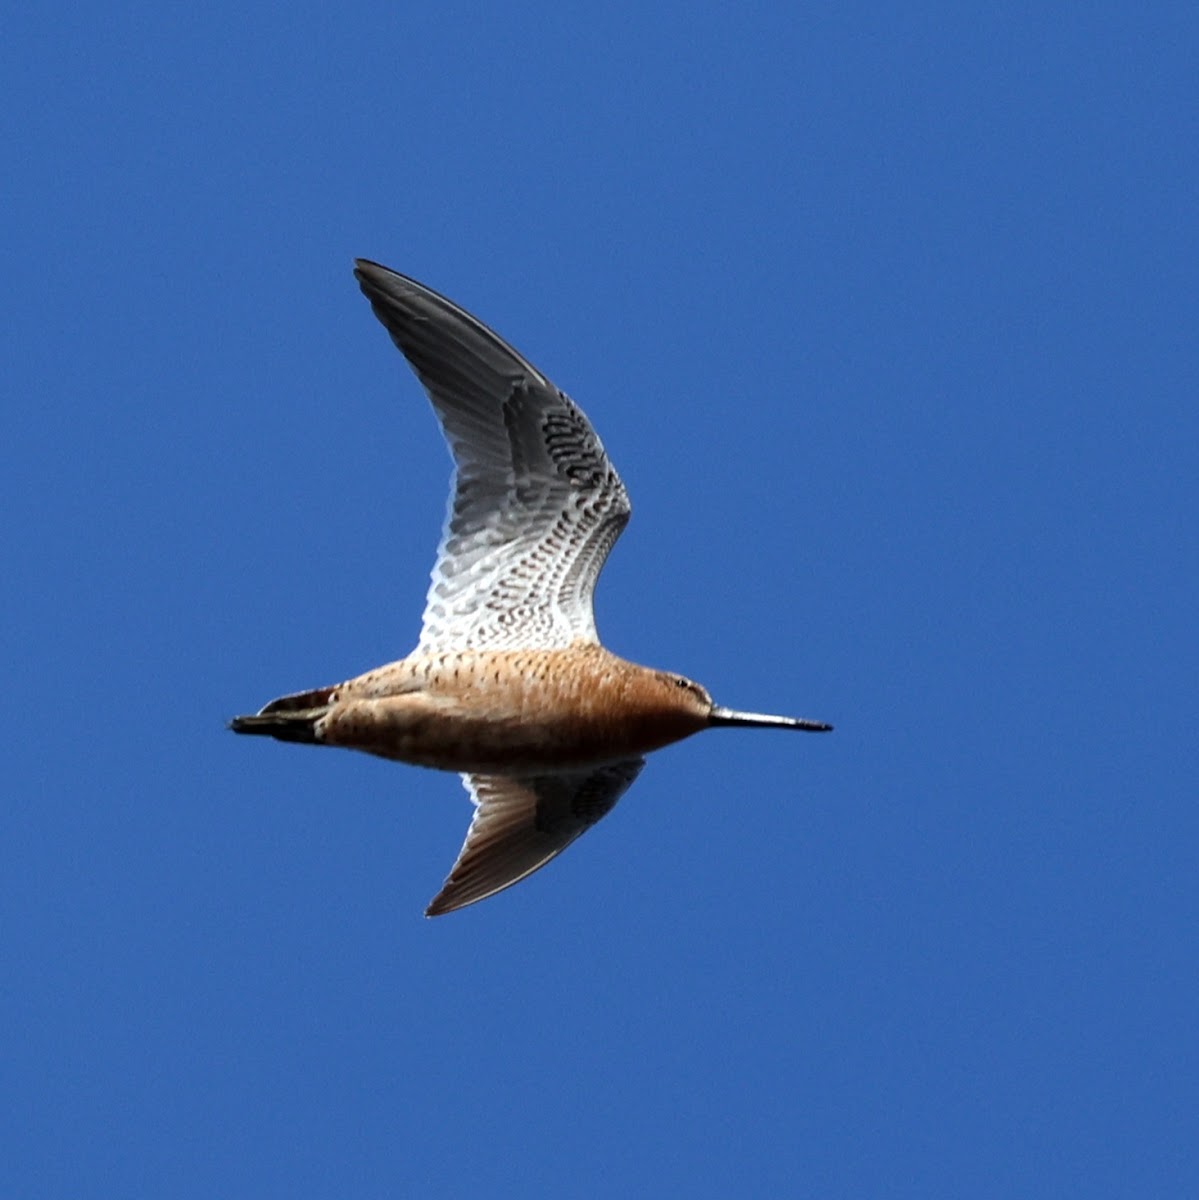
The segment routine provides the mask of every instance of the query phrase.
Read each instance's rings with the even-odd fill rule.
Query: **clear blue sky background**
[[[1197,19],[1192,5],[614,5],[295,5],[33,6],[9,16],[0,49],[3,437],[0,885],[0,1194],[14,1197],[1187,1196],[1199,1189],[1197,621]],[[482,906],[432,922],[420,916],[457,852],[470,809],[456,778],[352,756],[233,738],[223,721],[286,690],[336,681],[412,647],[444,504],[449,461],[423,396],[352,282],[351,257],[370,256],[431,283],[494,325],[584,405],[628,484],[636,512],[599,589],[599,625],[615,652],[694,675],[726,703],[833,720],[829,737],[714,732],[659,754],[610,818],[537,878]]]

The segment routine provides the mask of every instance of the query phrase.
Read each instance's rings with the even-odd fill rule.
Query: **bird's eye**
[[[675,677],[675,683],[676,687],[686,689],[690,687],[690,682],[686,679],[682,677]]]

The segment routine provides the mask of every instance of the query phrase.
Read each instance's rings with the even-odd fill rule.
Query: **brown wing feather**
[[[444,886],[425,911],[428,916],[440,915],[484,899],[516,883],[542,867],[611,810],[644,766],[643,758],[630,758],[583,770],[521,776],[471,775],[462,776],[477,806],[464,845]]]

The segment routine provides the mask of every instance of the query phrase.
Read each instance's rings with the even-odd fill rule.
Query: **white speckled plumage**
[[[522,356],[463,309],[412,280],[360,260],[355,273],[374,310],[426,389],[457,464],[451,502],[427,597],[418,651],[516,647],[564,648],[577,641],[598,642],[593,613],[593,589],[607,555],[629,518],[628,496],[599,439],[578,407]]]

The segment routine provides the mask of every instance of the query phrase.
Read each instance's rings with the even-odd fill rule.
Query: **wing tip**
[[[499,883],[481,884],[477,881],[457,880],[451,875],[425,908],[424,917],[431,918],[444,915],[478,903],[489,898],[521,881],[530,871],[519,876]]]
[[[378,278],[390,274],[395,274],[390,269],[372,260],[356,256],[353,261],[353,274],[360,283],[366,278]]]
[[[428,903],[423,915],[427,918],[432,918],[446,914],[461,906],[450,901],[444,896],[444,889]]]

